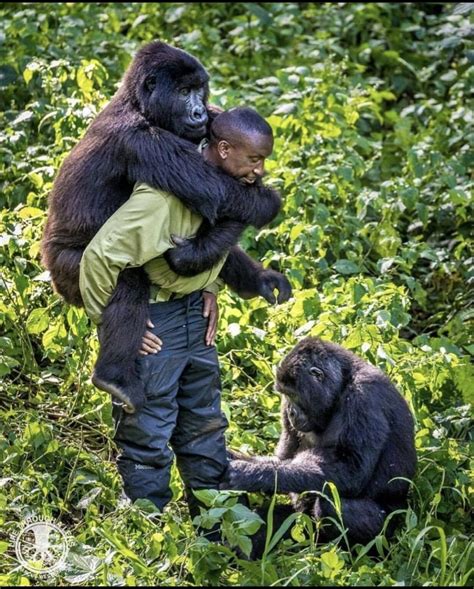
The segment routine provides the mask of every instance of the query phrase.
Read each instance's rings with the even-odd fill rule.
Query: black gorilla
[[[204,218],[204,228],[194,240],[188,240],[168,256],[174,270],[188,275],[209,267],[238,239],[244,225],[249,224],[260,227],[274,218],[282,204],[278,193],[262,185],[246,186],[204,161],[193,143],[205,137],[207,120],[208,74],[197,60],[185,52],[160,42],[152,42],[139,51],[125,75],[121,87],[65,160],[55,180],[49,203],[49,213],[42,241],[43,262],[50,271],[54,288],[70,303],[81,307],[82,303],[79,287],[79,265],[84,249],[101,226],[129,197],[136,182],[144,182],[154,187],[171,192]],[[135,359],[145,330],[148,311],[149,283],[143,268],[122,271],[115,293],[104,313],[100,331],[101,349],[96,369],[100,381],[113,381],[140,405],[144,399],[142,387],[136,372]],[[286,278],[272,270],[265,270],[234,245],[220,276],[229,286],[246,297],[261,295],[271,302],[275,300],[273,289],[279,289],[279,303],[290,297],[291,288]],[[196,267],[189,268],[192,260]]]
[[[251,491],[274,492],[276,482],[277,492],[297,494],[309,491],[322,491],[325,482],[331,481],[336,484],[341,499],[342,517],[349,541],[365,543],[372,539],[381,531],[385,518],[390,512],[405,507],[409,483],[397,477],[412,479],[416,468],[413,419],[406,402],[383,372],[336,344],[309,337],[300,341],[285,358],[277,370],[276,389],[282,393],[282,431],[275,457],[245,457],[241,455],[230,462],[226,481],[221,487]],[[319,518],[326,516],[336,517],[331,504],[315,494],[306,493],[302,496],[292,495],[293,510],[305,512]],[[326,541],[339,535],[335,527],[324,527],[320,539]],[[277,513],[280,519],[289,512],[281,505]]]

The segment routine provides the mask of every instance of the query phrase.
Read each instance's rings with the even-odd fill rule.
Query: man
[[[164,252],[174,246],[173,237],[188,238],[194,236],[203,219],[188,209],[173,195],[139,183],[130,198],[101,228],[85,251],[81,263],[80,286],[86,312],[99,325],[101,315],[115,287],[120,271],[128,267],[143,266],[152,284],[149,330],[144,338],[139,372],[144,380],[147,400],[143,408],[133,415],[126,415],[118,404],[114,404],[113,413],[116,424],[115,440],[121,450],[117,465],[123,479],[125,492],[131,499],[148,498],[162,510],[171,498],[169,479],[174,450],[179,471],[184,483],[192,515],[196,514],[196,505],[190,489],[217,488],[227,466],[224,432],[228,424],[220,409],[220,389],[219,366],[214,341],[217,322],[216,294],[219,288],[218,276],[228,252],[223,252],[222,259],[209,270],[192,277],[180,277],[171,270],[163,256]],[[259,114],[248,108],[237,108],[220,114],[212,124],[210,143],[201,146],[204,158],[246,183],[253,183],[264,174],[264,162],[273,150],[273,136],[271,128]]]

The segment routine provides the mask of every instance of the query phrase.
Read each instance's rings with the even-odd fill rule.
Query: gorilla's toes
[[[99,389],[107,392],[123,403],[123,408],[126,413],[132,414],[138,412],[143,406],[146,400],[144,392],[140,382],[127,384],[121,383],[102,377],[96,370],[93,374],[91,379],[93,384]]]

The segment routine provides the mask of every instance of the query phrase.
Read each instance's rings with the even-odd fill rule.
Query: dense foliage
[[[6,4],[0,7],[1,175],[0,425],[0,555],[1,585],[47,584],[50,580],[28,573],[15,558],[14,539],[26,517],[33,513],[54,519],[70,532],[72,540],[67,569],[54,578],[56,584],[144,584],[435,585],[471,585],[472,536],[469,527],[469,433],[474,371],[468,359],[474,352],[472,337],[472,185],[474,125],[472,95],[474,53],[470,4],[436,3],[262,3]],[[121,499],[109,399],[88,381],[97,351],[96,333],[83,311],[65,305],[53,291],[39,258],[39,243],[53,178],[63,159],[113,93],[136,48],[157,37],[196,54],[211,74],[212,101],[222,107],[251,104],[267,117],[276,134],[276,149],[268,165],[269,181],[282,190],[286,204],[276,223],[257,234],[249,230],[241,241],[252,255],[289,274],[295,298],[273,309],[262,300],[243,301],[227,291],[220,296],[219,350],[221,359],[224,407],[230,419],[229,444],[244,451],[271,453],[279,434],[279,397],[273,390],[274,367],[301,336],[312,334],[340,343],[388,372],[415,413],[419,467],[402,527],[390,545],[381,534],[369,555],[362,545],[350,552],[343,542],[317,547],[308,534],[313,524],[303,517],[283,545],[268,544],[264,560],[252,563],[242,558],[258,522],[228,494],[205,496],[212,507],[202,523],[223,522],[228,545],[216,546],[195,535],[182,496],[181,484],[176,472],[172,482],[175,499],[163,515],[144,500],[132,505]]]

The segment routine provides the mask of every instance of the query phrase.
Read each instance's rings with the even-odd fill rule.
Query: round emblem
[[[68,552],[68,541],[66,535],[59,526],[49,521],[36,521],[25,526],[17,536],[15,544],[15,550],[18,559],[25,568],[31,572],[39,574],[50,574],[56,571],[62,567],[66,559]]]

